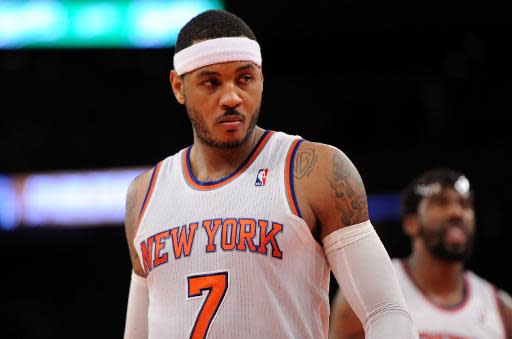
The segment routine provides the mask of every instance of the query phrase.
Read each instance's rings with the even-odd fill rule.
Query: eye
[[[248,74],[244,74],[240,76],[239,81],[240,83],[244,84],[248,83],[254,79],[254,77],[252,75]]]
[[[433,196],[431,199],[432,203],[437,206],[443,207],[447,205],[448,203],[447,199],[445,197],[437,195],[438,196]]]
[[[461,199],[460,202],[461,206],[465,209],[472,209],[473,207],[473,203],[472,199]]]
[[[200,86],[211,87],[216,87],[220,85],[220,81],[218,79],[212,78],[210,78],[200,83],[202,85]]]

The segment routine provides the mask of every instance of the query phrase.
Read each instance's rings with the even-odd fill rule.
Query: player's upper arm
[[[141,265],[136,251],[134,245],[133,240],[137,229],[138,217],[151,179],[152,171],[151,169],[135,178],[130,184],[128,190],[126,198],[125,223],[125,232],[128,244],[132,266],[135,273],[140,276],[145,276],[144,270]]]
[[[498,298],[503,314],[503,319],[505,323],[505,328],[507,332],[507,338],[512,338],[512,298],[509,294],[502,290],[498,290]]]
[[[365,335],[364,330],[359,319],[353,311],[341,292],[341,290],[338,290],[332,305],[330,317],[329,334],[329,339],[364,339]]]
[[[308,174],[298,179],[295,173],[295,181],[307,203],[305,210],[311,209],[317,225],[321,225],[320,235],[322,239],[327,235],[340,228],[360,223],[368,220],[368,209],[366,191],[362,180],[356,168],[348,157],[337,148],[323,144],[304,141],[300,146],[296,155],[296,168],[300,160],[301,152],[307,152],[314,155],[315,159]]]

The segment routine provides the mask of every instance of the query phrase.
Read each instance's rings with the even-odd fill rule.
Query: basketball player
[[[402,207],[404,232],[412,239],[412,254],[406,259],[392,259],[408,307],[421,338],[456,339],[472,338],[477,339],[487,339],[512,338],[511,326],[512,322],[512,304],[509,296],[469,270],[464,271],[464,262],[470,252],[475,230],[475,215],[473,205],[473,193],[466,177],[460,173],[450,170],[431,170],[423,174],[413,181],[402,193]],[[342,294],[339,290],[333,303],[330,334],[330,338],[365,338],[361,324]]]
[[[259,46],[251,29],[238,17],[225,11],[207,11],[195,17],[182,28],[178,36],[170,79],[173,92],[178,102],[184,105],[193,127],[194,144],[157,164],[154,169],[134,179],[127,196],[126,230],[133,267],[124,338],[326,338],[328,334],[329,300],[328,293],[330,268],[351,298],[351,304],[365,323],[369,338],[417,338],[387,253],[368,219],[366,193],[359,174],[349,159],[336,148],[303,140],[299,137],[260,128],[257,124],[263,89],[262,61]]]

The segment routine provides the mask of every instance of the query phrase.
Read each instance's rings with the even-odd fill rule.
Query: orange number
[[[188,298],[197,297],[203,295],[203,291],[208,290],[208,294],[204,302],[196,320],[189,339],[201,339],[205,338],[212,321],[226,293],[228,285],[228,272],[217,272],[210,274],[205,274],[187,277],[188,281]]]

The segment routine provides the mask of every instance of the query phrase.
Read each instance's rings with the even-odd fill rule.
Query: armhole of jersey
[[[504,338],[508,338],[510,328],[507,325],[507,320],[505,312],[505,306],[499,297],[497,288],[493,285],[492,286],[492,287],[498,313],[499,314],[503,330]]]
[[[293,174],[294,168],[294,163],[296,152],[300,144],[305,140],[301,139],[297,139],[292,142],[290,147],[286,158],[285,171],[285,190],[288,204],[292,213],[298,217],[302,219],[302,215],[299,208],[296,197],[294,189],[294,178]]]
[[[154,190],[154,187],[160,170],[162,165],[163,161],[160,161],[155,167],[152,174],[147,190],[138,218],[136,228],[134,235],[133,240],[135,240],[139,230],[141,222]]]

